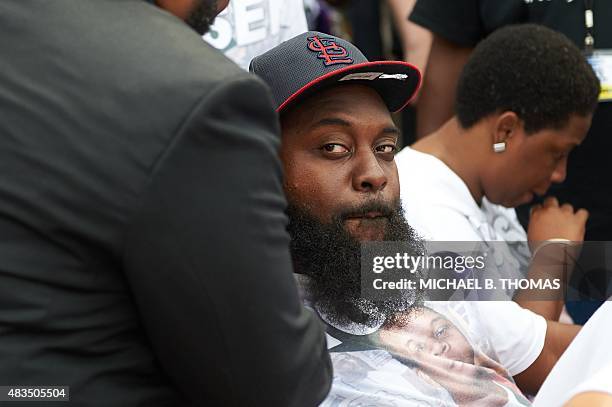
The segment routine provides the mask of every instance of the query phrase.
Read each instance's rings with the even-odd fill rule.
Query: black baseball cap
[[[395,112],[404,108],[414,96],[421,83],[421,74],[415,66],[401,61],[382,61],[370,62],[355,45],[338,37],[313,31],[298,35],[252,60],[249,69],[260,77],[271,87],[278,112],[313,94],[326,88],[340,84],[356,83],[369,86],[378,92],[390,111]]]

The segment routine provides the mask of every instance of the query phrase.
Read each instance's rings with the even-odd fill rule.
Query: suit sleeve
[[[125,270],[154,351],[166,373],[192,405],[263,406],[315,406],[327,395],[331,381],[331,366],[321,325],[311,312],[303,307],[298,298],[289,251],[281,170],[277,150],[279,141],[277,120],[268,91],[257,79],[242,77],[216,87],[193,111],[167,150],[157,163],[139,209],[126,235]]]

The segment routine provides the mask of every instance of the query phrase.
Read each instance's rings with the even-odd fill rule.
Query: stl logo
[[[352,58],[348,57],[347,49],[337,44],[332,38],[322,38],[318,36],[308,38],[309,39],[308,48],[314,52],[318,52],[318,58],[323,59],[325,66],[328,66],[338,64],[351,64],[354,62]]]

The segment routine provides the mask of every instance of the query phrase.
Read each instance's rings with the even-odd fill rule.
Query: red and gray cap
[[[331,86],[342,84],[360,84],[369,86],[378,92],[390,111],[395,112],[405,107],[415,94],[421,84],[421,75],[418,69],[409,63],[398,61],[385,61],[369,62],[359,49],[347,41],[331,35],[310,31],[284,42],[252,60],[249,69],[260,77],[271,87],[278,112],[313,94]]]

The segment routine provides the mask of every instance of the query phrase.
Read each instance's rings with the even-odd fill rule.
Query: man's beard
[[[325,319],[334,325],[349,325],[355,323],[371,327],[379,325],[386,321],[391,322],[399,315],[406,315],[407,311],[422,304],[422,292],[418,290],[406,291],[401,295],[381,301],[364,298],[361,294],[361,242],[350,235],[344,227],[344,220],[357,213],[380,212],[389,219],[383,240],[401,242],[415,255],[422,254],[424,250],[423,242],[405,220],[401,207],[398,202],[393,206],[378,202],[372,202],[355,208],[348,208],[335,216],[331,223],[325,224],[318,220],[305,209],[289,204],[287,211],[289,218],[288,230],[291,237],[290,247],[296,271],[309,277],[308,293],[315,306],[325,314]],[[422,275],[418,272],[413,277],[418,278]]]
[[[187,18],[185,22],[201,35],[207,33],[211,25],[212,25],[217,14],[217,0],[200,0],[199,4]]]

